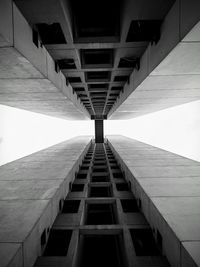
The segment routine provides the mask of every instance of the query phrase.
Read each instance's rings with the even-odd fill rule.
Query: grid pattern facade
[[[154,240],[154,235],[140,209],[140,200],[135,198],[131,190],[131,183],[126,178],[120,166],[107,143],[96,144],[92,143],[87,152],[81,164],[73,182],[70,185],[69,192],[66,199],[60,201],[60,212],[55,221],[51,230],[50,229],[41,236],[41,243],[43,255],[36,260],[35,267],[52,266],[62,266],[87,267],[94,266],[98,267],[103,266],[107,267],[146,266],[169,266],[167,261],[162,254],[162,240]]]

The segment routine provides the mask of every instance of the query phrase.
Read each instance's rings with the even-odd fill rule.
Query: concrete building
[[[200,0],[194,0],[106,0],[97,1],[87,0],[0,0],[0,104],[6,105],[70,120],[92,119],[95,123],[95,140],[88,136],[81,136],[43,150],[0,167],[0,266],[34,267],[69,266],[77,267],[92,266],[136,266],[140,267],[153,266],[192,267],[200,265],[200,163],[176,155],[131,139],[120,136],[103,136],[103,121],[107,119],[127,119],[192,101],[200,99]]]

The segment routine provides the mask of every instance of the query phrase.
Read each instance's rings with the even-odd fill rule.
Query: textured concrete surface
[[[59,211],[59,201],[65,198],[68,192],[69,186],[69,182],[75,178],[75,171],[77,170],[91,139],[90,136],[75,138],[51,147],[10,163],[4,165],[0,167],[0,256],[1,260],[0,267],[9,266],[32,266],[37,256],[41,255],[41,249],[40,238],[43,231],[51,227]]]
[[[22,248],[23,247],[19,244],[9,243],[0,243],[0,253],[1,265],[2,267],[7,266],[23,266]]]
[[[157,148],[126,137],[118,136],[108,136],[109,143],[111,144],[127,176],[130,180],[132,185],[132,189],[137,198],[141,200],[143,213],[153,229],[158,230],[162,236],[163,242],[163,252],[167,257],[172,267],[189,266],[200,266],[200,258],[199,253],[200,245],[200,184],[199,180],[200,176],[200,163]]]
[[[200,2],[196,0],[188,1],[184,0],[176,1],[165,18],[162,27],[161,38],[157,45],[149,45],[141,58],[140,71],[134,70],[130,77],[130,81],[125,86],[123,93],[109,113],[110,119],[125,119],[132,118],[171,107],[200,99],[200,88],[199,84],[200,76],[200,64],[198,58],[200,51],[200,41],[199,37],[200,29],[200,16],[199,14]]]
[[[66,80],[63,74],[55,71],[55,63],[43,45],[36,47],[32,39],[32,30],[30,26],[26,21],[15,5],[11,0],[2,0],[0,3],[0,104],[6,105],[35,112],[70,120],[76,120],[87,119],[89,115],[85,108],[78,98],[73,92],[71,85],[66,85]]]

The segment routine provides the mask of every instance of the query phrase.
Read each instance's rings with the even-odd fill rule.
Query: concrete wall
[[[199,62],[200,44],[200,15],[199,11],[200,7],[200,1],[196,0],[176,0],[173,6],[164,19],[161,29],[161,37],[159,41],[156,45],[149,44],[141,58],[139,70],[134,70],[130,76],[130,81],[124,86],[124,91],[118,99],[108,115],[113,119],[123,119],[132,118],[160,110],[200,99],[200,88],[199,84],[200,76],[200,66]]]
[[[61,71],[56,72],[54,61],[40,41],[38,41],[38,47],[33,42],[33,34],[32,29],[20,12],[12,0],[1,0],[0,3],[0,104],[2,104],[52,116],[68,119],[87,119],[89,115],[84,106],[73,92],[71,85],[66,85],[66,80],[64,75]]]
[[[189,267],[200,266],[200,175],[200,163],[194,161],[140,142],[132,139],[121,136],[108,136],[108,141],[116,155],[132,185],[132,190],[139,202],[141,201],[141,208],[147,220],[150,224],[157,239],[160,232],[162,239],[163,254],[166,255],[172,267]]]
[[[92,139],[88,136],[71,139],[67,141],[30,155],[13,162],[7,164],[0,167],[0,267],[9,266],[24,267],[33,265],[36,259],[41,253],[41,235],[45,232],[47,237],[52,225],[59,211],[59,201],[65,198],[69,189],[69,182],[75,178],[75,174],[86,152],[91,140]]]

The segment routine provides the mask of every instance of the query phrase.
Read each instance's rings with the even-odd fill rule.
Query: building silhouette
[[[185,267],[200,266],[200,163],[179,156],[123,136],[104,136],[103,121],[109,119],[128,119],[199,99],[200,95],[200,0],[106,0],[97,1],[87,0],[0,0],[0,104],[6,105],[61,118],[73,120],[94,120],[95,138],[88,136],[80,136],[25,157],[0,167],[0,266],[49,267],[83,267],[87,266],[132,267],[162,266]]]

